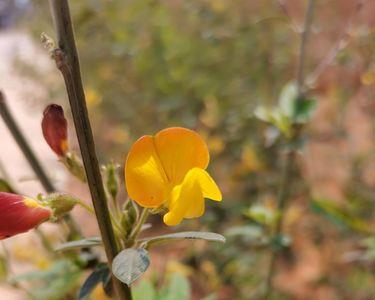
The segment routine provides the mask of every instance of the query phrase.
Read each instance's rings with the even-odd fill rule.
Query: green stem
[[[290,198],[290,192],[293,181],[293,170],[296,154],[296,150],[293,149],[288,152],[283,169],[277,200],[278,212],[280,215],[275,226],[273,237],[274,239],[282,234],[283,222],[284,221],[285,209]],[[298,95],[297,96],[297,101],[301,101],[303,100],[305,81],[305,68],[306,46],[312,23],[315,0],[309,0],[305,14],[305,19],[301,36],[299,51],[298,65],[296,79]],[[264,294],[262,298],[266,300],[271,298],[273,291],[273,287],[272,282],[276,268],[277,259],[279,255],[279,251],[272,251],[269,264],[268,270],[267,270]],[[287,141],[292,144],[298,140],[301,134],[301,128],[294,126],[295,131],[292,137]]]
[[[95,213],[94,209],[92,207],[81,200],[77,200],[77,204],[84,208],[85,210],[89,212],[89,213],[94,215]]]
[[[139,218],[139,220],[135,227],[134,228],[129,238],[130,245],[131,244],[133,244],[138,236],[141,230],[143,225],[146,221],[149,215],[149,210],[148,208],[144,208]]]
[[[110,216],[102,178],[96,153],[95,146],[87,109],[84,91],[81,76],[78,55],[75,42],[72,23],[70,15],[69,5],[67,0],[49,0],[52,12],[58,41],[59,48],[55,50],[55,61],[64,78],[76,131],[92,199],[97,220],[102,237],[104,247],[107,257],[110,268],[114,258],[119,252]],[[115,289],[119,300],[132,300],[131,289],[116,278],[112,277]]]

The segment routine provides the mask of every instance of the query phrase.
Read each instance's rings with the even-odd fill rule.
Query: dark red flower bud
[[[43,206],[36,200],[16,194],[0,192],[0,240],[13,236],[20,233],[27,232],[50,218],[52,213],[50,209]]]
[[[44,137],[51,149],[60,157],[64,157],[67,153],[68,149],[67,132],[67,121],[65,118],[63,109],[60,105],[52,104],[47,106],[43,113],[42,128]]]

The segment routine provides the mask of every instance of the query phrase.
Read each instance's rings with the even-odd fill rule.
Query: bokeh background
[[[235,0],[71,0],[71,7],[88,105],[99,157],[102,163],[113,161],[122,164],[130,145],[141,135],[154,133],[168,126],[184,126],[197,130],[207,140],[211,153],[210,172],[223,190],[225,200],[219,204],[209,202],[205,216],[198,220],[186,221],[177,229],[192,230],[213,230],[228,237],[225,245],[196,242],[164,246],[153,250],[151,267],[147,273],[143,289],[166,286],[170,274],[180,274],[176,289],[190,294],[190,299],[259,299],[267,273],[272,245],[269,234],[276,217],[276,200],[285,154],[285,145],[277,129],[255,117],[254,111],[257,106],[276,104],[282,88],[295,79],[301,28],[307,1],[297,0],[263,1]],[[289,241],[277,263],[274,299],[355,300],[375,299],[375,139],[375,2],[351,0],[317,0],[306,55],[306,74],[311,96],[317,99],[317,111],[304,130],[304,141],[295,166],[290,202],[285,213],[285,240]],[[55,38],[47,0],[0,0],[0,88],[5,94],[11,110],[46,169],[60,189],[76,194],[89,201],[87,188],[69,176],[42,140],[40,124],[43,109],[49,103],[58,103],[64,107],[68,118],[70,113],[62,78],[40,42],[41,31]],[[51,267],[51,259],[43,252],[35,234],[29,233],[5,241],[1,257],[1,299],[28,299],[24,289],[10,286],[9,278],[31,270],[45,270]],[[9,179],[22,194],[34,195],[43,191],[2,122],[0,122],[0,156],[1,176]],[[78,209],[74,212],[87,236],[97,234],[95,221]],[[155,217],[149,234],[174,231],[162,224],[159,217]],[[58,244],[59,234],[56,225],[42,226]],[[70,143],[78,150],[73,126],[70,120]],[[46,292],[38,295],[39,299],[60,299],[56,295]],[[40,282],[22,283],[25,287],[38,285],[41,290],[48,288]],[[105,299],[104,293],[98,289],[92,299]],[[78,277],[68,287],[75,287],[85,276]],[[5,258],[11,256],[12,265],[5,264]],[[62,283],[56,289],[67,288]]]

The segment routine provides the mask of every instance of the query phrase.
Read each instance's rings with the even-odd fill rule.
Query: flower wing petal
[[[172,191],[169,206],[169,212],[164,217],[164,221],[167,225],[172,226],[178,225],[182,220],[184,218],[194,218],[199,217],[204,214],[205,205],[204,198],[209,198],[220,202],[222,198],[221,192],[212,178],[205,170],[198,168],[192,168],[186,175],[182,183],[174,188]]]
[[[209,162],[209,152],[206,143],[199,134],[189,129],[178,127],[173,127],[162,130],[155,135],[155,144],[156,150],[169,181],[174,185],[180,184],[183,180],[189,170],[195,167],[205,169]]]
[[[159,158],[156,152],[153,136],[143,136],[133,144],[130,150],[126,161],[125,170],[125,178],[127,190],[130,198],[136,201],[140,205],[144,207],[158,207],[164,202],[165,198],[166,189],[168,182]]]

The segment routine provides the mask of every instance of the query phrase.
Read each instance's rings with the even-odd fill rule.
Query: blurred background
[[[143,289],[161,289],[175,273],[175,288],[187,294],[175,300],[192,299],[259,299],[268,272],[271,249],[282,246],[282,253],[276,264],[273,299],[356,300],[375,299],[375,63],[375,2],[351,0],[317,0],[305,60],[306,76],[311,96],[317,100],[317,108],[313,118],[305,127],[302,146],[295,167],[290,201],[285,213],[283,243],[275,245],[269,236],[277,217],[276,200],[285,154],[285,145],[278,130],[255,117],[254,110],[259,105],[275,105],[284,86],[296,78],[300,37],[307,1],[298,0],[190,0],[71,0],[71,7],[87,100],[99,157],[102,163],[114,161],[122,165],[130,145],[141,135],[152,134],[165,127],[182,126],[197,130],[207,141],[211,154],[210,172],[223,190],[224,200],[220,205],[208,202],[205,217],[184,222],[178,229],[191,230],[211,230],[226,235],[227,243],[223,245],[187,242],[160,247],[154,250],[152,264],[142,285]],[[76,194],[89,201],[87,188],[68,175],[43,140],[40,125],[43,109],[49,103],[59,103],[71,117],[63,80],[40,41],[40,34],[44,32],[55,38],[47,0],[0,0],[0,88],[6,96],[11,110],[52,179],[61,190]],[[64,299],[50,290],[74,288],[85,276],[51,287],[41,282],[31,283],[8,280],[29,270],[45,270],[51,267],[51,261],[43,252],[35,234],[29,233],[5,241],[0,263],[0,299],[33,299],[23,289],[9,285],[39,286],[36,299]],[[5,126],[0,121],[0,176],[9,179],[20,193],[33,196],[43,191]],[[96,235],[96,223],[78,208],[75,212],[87,236]],[[157,215],[148,234],[170,232]],[[55,224],[42,226],[58,243],[58,231]],[[70,119],[70,142],[78,150],[73,125]],[[97,289],[92,299],[105,299],[104,293]],[[5,263],[5,258],[11,256],[12,265]]]

